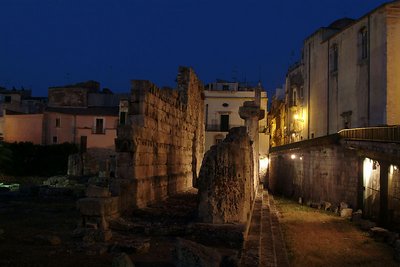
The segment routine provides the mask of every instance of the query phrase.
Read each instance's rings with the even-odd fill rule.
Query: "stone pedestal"
[[[95,233],[97,241],[108,241],[112,237],[108,222],[110,219],[115,218],[119,216],[119,197],[112,197],[107,187],[100,187],[92,185],[89,185],[86,193],[87,197],[82,199],[78,200],[77,205],[82,217],[82,221],[81,226],[84,230],[88,230]]]

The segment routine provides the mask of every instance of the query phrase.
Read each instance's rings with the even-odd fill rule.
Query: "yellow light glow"
[[[259,162],[260,170],[261,172],[267,169],[268,168],[269,160],[267,157],[265,158],[260,158]]]
[[[298,159],[303,160],[303,157],[302,156]]]
[[[373,160],[369,159],[370,158],[365,158],[363,164],[363,174],[364,186],[369,184],[370,179],[372,174],[373,168]]]
[[[294,159],[292,160],[296,159],[296,155],[294,154],[293,154],[291,155],[291,159]]]
[[[299,115],[298,114],[294,114],[294,119],[297,120],[299,119]]]
[[[390,173],[392,176],[394,172],[398,170],[398,167],[394,165],[390,165]]]

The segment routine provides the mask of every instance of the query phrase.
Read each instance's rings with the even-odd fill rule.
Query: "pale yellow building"
[[[380,6],[356,20],[346,18],[338,20],[327,27],[322,27],[304,40],[303,57],[298,65],[289,70],[286,81],[286,117],[287,140],[291,142],[323,136],[335,133],[342,129],[400,124],[400,1],[393,1]]]
[[[218,82],[208,84],[205,88],[205,122],[206,126],[205,145],[205,151],[209,150],[211,146],[216,144],[224,139],[231,127],[244,126],[245,121],[239,117],[239,107],[242,106],[245,101],[254,101],[254,87],[244,86],[237,82],[216,81]],[[269,146],[269,137],[267,134],[267,116],[259,121],[259,133],[260,155],[267,155]],[[262,89],[261,96],[261,109],[267,110],[267,93]]]

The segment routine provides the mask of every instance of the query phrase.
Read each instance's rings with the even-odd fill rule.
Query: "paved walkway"
[[[288,267],[289,263],[285,246],[274,201],[272,196],[268,194],[268,191],[261,188],[258,190],[253,210],[253,213],[247,238],[245,242],[241,262],[242,267],[252,266],[283,267]]]

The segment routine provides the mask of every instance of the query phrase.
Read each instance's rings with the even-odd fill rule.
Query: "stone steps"
[[[277,215],[277,211],[274,202],[273,197],[269,195],[267,191],[262,189],[258,190],[254,206],[248,235],[245,241],[244,248],[242,254],[240,266],[246,267],[251,266],[285,267],[289,266],[289,263],[283,237],[279,223],[279,219]]]

